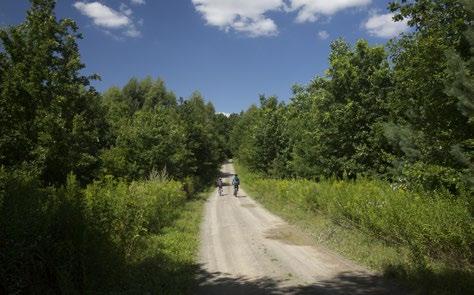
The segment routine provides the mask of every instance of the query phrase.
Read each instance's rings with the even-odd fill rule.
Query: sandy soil
[[[215,191],[206,204],[201,236],[199,288],[195,293],[200,294],[405,294],[392,285],[383,281],[379,276],[324,248],[313,244],[305,235],[265,209],[241,189],[237,198],[232,195],[232,186],[224,186],[224,195],[219,197]],[[221,167],[225,182],[230,184],[235,170],[230,162]]]

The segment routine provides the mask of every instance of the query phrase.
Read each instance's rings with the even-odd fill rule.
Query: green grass
[[[472,260],[473,225],[470,213],[461,201],[419,195],[405,191],[394,190],[388,184],[379,181],[363,180],[355,182],[339,181],[326,181],[318,183],[305,180],[279,180],[265,178],[250,172],[237,163],[236,167],[242,180],[242,184],[247,191],[267,208],[304,230],[312,237],[315,243],[321,244],[355,261],[389,277],[393,277],[424,294],[468,294],[474,287]]]
[[[144,241],[142,253],[135,260],[130,266],[130,277],[127,283],[127,293],[149,294],[190,294],[195,286],[196,282],[196,275],[197,267],[196,262],[199,243],[199,234],[203,205],[208,193],[202,193],[197,199],[187,202],[174,223],[166,227],[158,234],[153,234]]]

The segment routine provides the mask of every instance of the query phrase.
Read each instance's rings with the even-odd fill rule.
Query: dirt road
[[[382,282],[380,278],[354,263],[323,248],[313,245],[306,236],[290,226],[280,218],[270,213],[255,201],[242,190],[239,191],[238,198],[232,196],[232,186],[224,186],[224,196],[218,196],[215,191],[206,204],[201,236],[200,263],[201,267],[200,278],[200,286],[196,293],[201,294],[398,294],[394,288]],[[233,164],[225,164],[222,168],[225,183],[230,184],[234,171]]]

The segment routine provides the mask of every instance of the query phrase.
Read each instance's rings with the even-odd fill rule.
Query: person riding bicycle
[[[232,184],[234,187],[234,195],[237,196],[237,192],[239,188],[240,182],[240,180],[237,174],[235,174],[233,180],[232,179]]]
[[[221,177],[219,177],[216,183],[218,188],[219,195],[222,195],[223,183],[223,181]]]

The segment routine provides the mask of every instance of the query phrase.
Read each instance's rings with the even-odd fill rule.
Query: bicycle
[[[234,196],[237,197],[238,192],[239,188],[238,184],[237,186],[236,184],[234,187]]]

